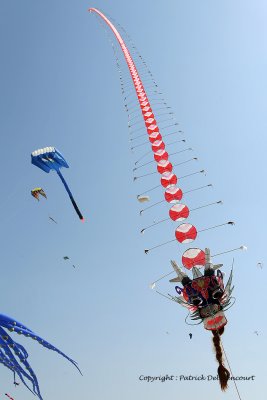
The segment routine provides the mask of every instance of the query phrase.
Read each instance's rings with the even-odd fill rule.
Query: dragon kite
[[[181,202],[185,193],[190,193],[212,185],[201,186],[185,192],[178,184],[184,178],[198,174],[204,174],[204,170],[196,171],[180,177],[174,173],[174,166],[182,166],[196,160],[196,157],[176,163],[171,159],[173,155],[183,153],[192,150],[191,148],[183,148],[178,151],[170,153],[167,147],[177,143],[185,144],[184,139],[169,143],[165,143],[165,137],[182,134],[182,130],[166,133],[157,120],[154,105],[161,105],[161,109],[167,110],[167,116],[174,114],[169,111],[163,98],[153,99],[155,95],[161,95],[150,71],[143,60],[140,68],[146,67],[146,75],[153,83],[150,97],[140,76],[136,63],[143,59],[132,44],[132,48],[138,56],[135,62],[118,28],[101,12],[95,8],[90,8],[89,11],[96,14],[110,29],[114,35],[121,49],[129,71],[132,83],[123,84],[124,75],[112,39],[111,42],[120,76],[122,91],[129,120],[128,125],[131,129],[140,122],[144,124],[145,134],[131,135],[132,151],[150,145],[151,149],[142,154],[135,163],[134,172],[156,162],[156,172],[147,173],[140,176],[134,176],[134,181],[158,173],[160,177],[160,184],[139,194],[136,199],[141,203],[151,201],[147,193],[163,187],[163,199],[141,210],[140,215],[149,209],[165,202],[170,205],[169,217],[158,221],[141,230],[141,233],[165,221],[170,220],[178,223],[175,229],[174,238],[164,243],[158,244],[145,250],[146,254],[159,247],[175,241],[182,245],[193,242],[202,232],[228,225],[235,225],[232,221],[198,229],[188,220],[195,211],[214,205],[223,203],[220,200],[193,208]],[[177,276],[169,282],[180,282],[182,287],[176,286],[177,296],[168,295],[169,299],[187,308],[193,321],[203,322],[205,329],[211,331],[216,352],[216,357],[219,364],[218,371],[221,389],[226,390],[230,374],[223,361],[223,351],[220,338],[227,322],[224,312],[232,305],[232,270],[225,286],[223,280],[223,274],[220,269],[222,264],[214,265],[211,260],[210,250],[206,247],[204,251],[199,248],[187,248],[182,254],[181,263],[185,269],[193,271],[191,279],[173,260],[171,263]],[[150,154],[152,149],[153,160],[139,163]],[[135,94],[127,94],[131,85],[133,84]],[[134,100],[129,101],[130,96],[134,95],[137,102],[133,106]],[[144,129],[140,127],[133,130],[130,135]],[[135,141],[144,138],[144,142],[134,145]],[[166,129],[180,124],[173,123],[165,127]],[[136,113],[140,113],[140,121],[136,121]],[[154,290],[155,282],[150,286]],[[129,37],[120,25],[121,30]],[[246,249],[242,245],[239,249]],[[204,267],[204,274],[200,271]]]

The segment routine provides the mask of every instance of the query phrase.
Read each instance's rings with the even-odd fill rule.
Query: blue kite
[[[13,340],[11,336],[5,331],[15,332],[31,338],[35,340],[43,346],[60,354],[69,361],[81,372],[76,362],[45,340],[38,336],[31,330],[19,322],[5,315],[0,314],[0,362],[14,373],[18,375],[24,385],[41,400],[42,399],[37,378],[27,359],[28,359],[28,354],[25,348],[21,345]],[[29,381],[32,384],[32,390],[28,385]]]
[[[47,173],[48,173],[52,170],[56,171],[62,182],[69,196],[75,210],[79,217],[81,221],[84,221],[84,218],[79,209],[67,184],[65,180],[60,171],[61,167],[69,168],[69,166],[64,158],[60,152],[54,147],[44,147],[46,148],[39,149],[32,152],[31,156],[31,160],[32,164],[38,167]]]

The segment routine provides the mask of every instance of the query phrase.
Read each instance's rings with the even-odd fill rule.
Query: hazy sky
[[[145,255],[144,249],[172,239],[177,224],[167,222],[140,236],[140,228],[167,217],[168,205],[162,204],[139,216],[140,205],[136,200],[137,194],[158,184],[159,178],[156,174],[133,182],[133,163],[150,147],[146,145],[132,154],[129,141],[128,121],[120,88],[119,74],[110,41],[115,40],[86,9],[96,7],[119,22],[129,34],[149,66],[165,100],[172,109],[188,143],[172,147],[177,151],[187,147],[194,148],[189,154],[176,155],[170,160],[175,164],[198,156],[198,162],[185,164],[175,171],[179,177],[205,168],[206,176],[196,175],[183,180],[180,185],[185,191],[211,183],[215,186],[184,197],[191,208],[222,199],[225,205],[210,207],[192,215],[190,220],[199,230],[229,221],[236,221],[235,227],[225,227],[201,233],[194,246],[210,247],[213,255],[245,244],[249,251],[226,254],[213,260],[224,264],[223,270],[228,278],[234,256],[235,305],[227,313],[228,323],[223,339],[234,376],[255,376],[255,380],[237,383],[242,399],[263,399],[265,395],[266,325],[264,314],[266,267],[265,223],[267,218],[266,203],[266,83],[267,51],[266,2],[258,0],[191,1],[177,0],[96,1],[92,4],[82,0],[1,1],[1,82],[1,198],[0,202],[1,262],[1,313],[9,315],[24,323],[77,361],[82,371],[83,377],[64,359],[34,342],[12,334],[29,352],[30,362],[38,377],[43,398],[70,400],[76,398],[104,400],[126,399],[207,398],[231,400],[238,397],[231,382],[227,393],[221,393],[217,381],[179,381],[180,375],[216,375],[217,365],[212,348],[211,336],[201,325],[192,327],[185,324],[186,310],[149,290],[149,284],[171,270],[169,259],[180,261],[182,252],[188,247],[172,243]],[[55,145],[65,156],[71,167],[62,171],[86,220],[83,225],[78,219],[56,174],[46,174],[31,164],[30,155],[34,149]],[[0,365],[0,399],[7,391],[17,400],[32,399],[32,394],[21,385],[14,389],[11,372]],[[167,374],[179,377],[176,381],[147,383],[138,379],[140,375],[158,376]],[[34,186],[42,186],[49,197],[37,203],[29,193]],[[157,286],[164,293],[175,294],[174,287],[167,279]],[[162,189],[151,192],[151,204],[162,199]],[[155,172],[153,163],[142,172]],[[58,221],[57,225],[49,220],[49,215]],[[125,64],[120,56],[121,66],[126,73]],[[159,116],[159,124],[167,117]],[[262,269],[257,266],[258,261],[263,263]],[[67,254],[71,261],[62,260]]]

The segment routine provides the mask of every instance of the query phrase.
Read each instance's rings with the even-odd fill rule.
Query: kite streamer
[[[81,372],[76,362],[70,358],[58,349],[35,333],[24,325],[14,319],[0,313],[0,362],[5,366],[18,375],[24,385],[41,400],[42,398],[37,378],[31,366],[28,361],[28,354],[25,348],[21,345],[13,340],[11,336],[7,332],[7,330],[33,339],[46,348],[56,352],[68,360]],[[28,384],[32,384],[31,388]]]

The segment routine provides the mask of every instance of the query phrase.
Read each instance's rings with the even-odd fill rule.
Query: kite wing
[[[54,147],[46,147],[32,152],[31,157],[32,164],[35,165],[41,169],[45,172],[48,173],[52,170],[59,171],[59,169],[63,167],[68,168],[69,168],[69,166],[64,158],[58,150]]]

